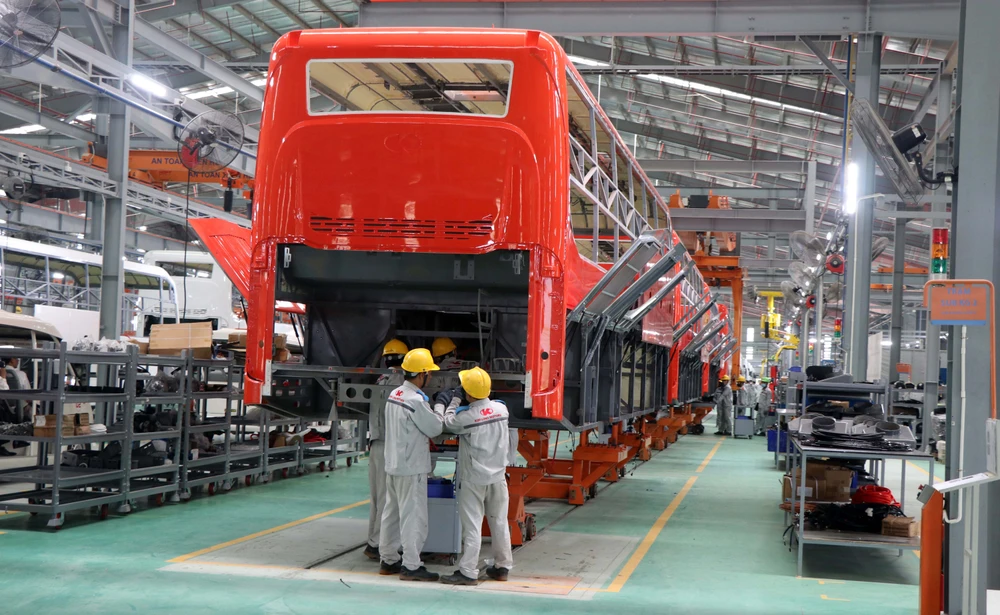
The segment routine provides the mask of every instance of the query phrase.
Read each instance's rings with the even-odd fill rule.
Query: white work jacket
[[[427,474],[431,471],[431,461],[428,439],[440,435],[442,431],[442,419],[430,407],[428,397],[417,387],[409,382],[405,382],[390,394],[385,409],[385,469],[387,474],[395,476],[407,476]]]
[[[723,411],[727,410],[732,411],[733,407],[733,398],[731,386],[727,385],[722,388],[717,401],[716,401],[718,410]]]
[[[459,436],[458,481],[478,485],[491,485],[505,480],[506,468],[509,462],[510,434],[508,427],[509,412],[503,403],[486,399],[476,401],[467,406],[458,406],[457,398],[449,406],[445,413],[444,424],[446,430]]]
[[[369,432],[371,441],[383,440],[385,436],[385,430],[384,426],[385,418],[385,403],[370,406],[369,421]],[[384,374],[379,377],[377,381],[378,385],[399,387],[403,384],[404,380],[403,372],[398,368],[389,368],[394,372],[391,374]]]

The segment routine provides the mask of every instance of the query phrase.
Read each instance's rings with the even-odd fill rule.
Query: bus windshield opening
[[[502,117],[506,115],[513,67],[512,62],[483,60],[380,60],[311,60],[307,66],[309,89],[308,96],[309,114],[316,115],[357,112],[372,113],[425,113],[470,114]]]

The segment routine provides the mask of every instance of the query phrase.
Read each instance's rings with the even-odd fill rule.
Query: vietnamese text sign
[[[929,296],[930,320],[934,325],[980,326],[987,324],[988,304],[988,290],[986,286],[967,284],[958,284],[945,286],[931,286]]]

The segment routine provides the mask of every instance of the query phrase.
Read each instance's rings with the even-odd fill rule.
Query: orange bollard
[[[944,607],[943,592],[943,534],[944,530],[943,515],[943,495],[935,491],[922,510],[921,527],[920,578],[919,582],[920,592],[920,600],[919,611],[920,615],[940,615]]]

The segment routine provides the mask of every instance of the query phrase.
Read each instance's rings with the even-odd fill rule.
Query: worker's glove
[[[444,389],[435,394],[434,399],[434,405],[436,406],[440,404],[445,407],[449,405],[451,401],[454,397],[454,389]]]

